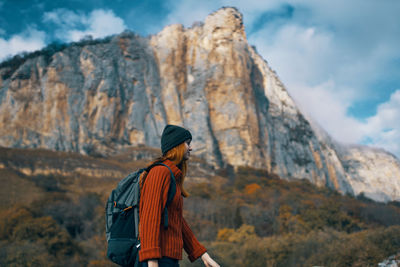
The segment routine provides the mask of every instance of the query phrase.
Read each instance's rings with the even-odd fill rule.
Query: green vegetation
[[[65,50],[66,49],[72,49],[75,47],[80,47],[99,44],[106,43],[110,42],[113,36],[109,36],[104,38],[94,40],[90,37],[85,38],[79,41],[80,42],[64,43],[54,42],[42,49],[34,52],[29,53],[25,52],[18,54],[7,60],[0,63],[0,69],[4,68],[5,70],[2,75],[2,79],[5,80],[11,77],[14,72],[23,64],[28,60],[39,57],[43,57],[45,65],[48,65],[51,61],[52,56],[57,53]]]
[[[195,183],[188,180],[187,189],[192,195],[185,199],[185,216],[196,235],[207,247],[212,255],[224,266],[375,266],[385,258],[400,251],[400,203],[377,203],[363,197],[357,198],[341,195],[334,191],[324,188],[319,188],[306,181],[284,181],[264,171],[240,167],[236,173],[229,170],[222,171],[205,183]],[[48,174],[27,176],[19,172],[19,168],[34,167],[33,162],[41,161],[40,167],[45,169],[45,162],[55,166],[62,166],[62,162],[107,166],[111,168],[133,166],[135,163],[121,162],[116,165],[115,159],[98,159],[65,153],[55,153],[46,151],[4,150],[0,160],[5,167],[0,173],[2,184],[2,201],[7,204],[0,207],[0,266],[115,266],[105,258],[106,244],[104,230],[104,203],[109,193],[118,181],[114,178],[98,178],[80,175],[65,177]],[[192,265],[185,258],[180,266],[202,266],[201,260]],[[4,202],[12,196],[14,201]]]

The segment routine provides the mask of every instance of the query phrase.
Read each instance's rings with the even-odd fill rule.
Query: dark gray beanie
[[[192,136],[190,132],[184,128],[180,127],[181,126],[170,125],[166,125],[163,131],[161,138],[161,147],[162,153],[163,155],[171,149],[175,147],[189,139],[192,139]]]

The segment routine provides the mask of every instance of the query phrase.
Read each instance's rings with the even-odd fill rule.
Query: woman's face
[[[190,152],[192,151],[191,145],[191,141],[189,138],[186,142],[185,140],[185,150],[183,158],[183,160],[188,160],[190,156]]]

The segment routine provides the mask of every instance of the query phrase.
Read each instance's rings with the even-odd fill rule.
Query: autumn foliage
[[[220,171],[206,182],[191,182],[189,177],[187,186],[190,196],[184,200],[185,206],[184,215],[198,238],[204,243],[213,257],[223,266],[375,266],[385,258],[400,251],[400,203],[377,203],[361,196],[357,198],[346,196],[325,188],[319,188],[306,181],[286,181],[264,171],[245,168],[240,168],[234,172]],[[104,204],[108,194],[118,181],[114,180],[100,179],[95,180],[91,177],[27,176],[20,173],[8,171],[0,173],[2,180],[10,179],[26,181],[20,185],[29,186],[30,191],[25,189],[21,192],[36,192],[29,202],[29,194],[25,195],[22,202],[8,205],[0,209],[0,266],[116,266],[106,259],[106,245],[104,225]],[[200,260],[192,264],[185,258],[180,266],[202,266]],[[97,192],[93,191],[94,180]]]

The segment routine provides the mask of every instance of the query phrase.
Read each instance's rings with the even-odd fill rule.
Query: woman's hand
[[[203,261],[205,266],[208,267],[220,267],[220,265],[215,262],[209,255],[207,252],[205,253],[201,256],[201,258]]]
[[[148,260],[148,267],[158,267],[159,265],[158,264],[158,260]]]

